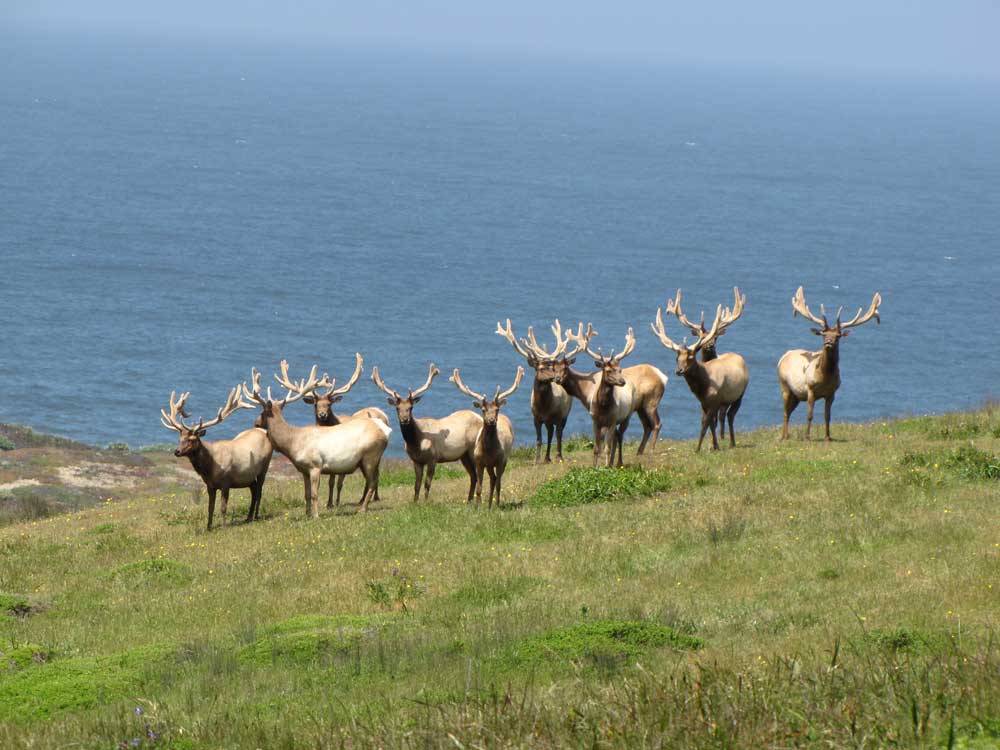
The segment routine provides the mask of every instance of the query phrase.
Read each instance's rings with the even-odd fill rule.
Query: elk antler
[[[378,388],[397,401],[401,401],[402,397],[396,392],[385,385],[380,376],[377,365],[372,370],[371,378]]]
[[[663,346],[676,352],[686,348],[686,337],[683,344],[678,344],[668,337],[665,331],[661,309],[657,307],[656,322],[651,324],[651,329],[661,342]],[[673,312],[669,300],[667,308],[669,315]]]
[[[674,300],[668,300],[666,310],[667,315],[675,315],[681,324],[687,327],[694,335],[699,336],[704,332],[704,313],[702,312],[701,323],[693,323],[685,316],[681,308],[681,300],[682,290],[678,289]]]
[[[623,358],[629,355],[634,350],[636,342],[632,326],[629,328],[626,335],[626,343],[621,353],[615,356],[613,351],[609,359],[615,362],[615,364],[619,364]]]
[[[691,349],[694,353],[698,351],[709,342],[715,339],[719,332],[721,321],[723,317],[723,309],[721,304],[718,305],[716,315],[712,326],[710,330],[699,335],[697,340]]]
[[[805,301],[803,288],[801,284],[792,300],[793,310],[793,315],[798,314],[819,325],[825,329],[829,329],[824,308],[821,304],[821,310],[822,318],[818,317],[811,313]]]
[[[487,400],[485,394],[481,394],[473,391],[466,386],[461,379],[459,369],[455,368],[449,380],[454,383],[459,390],[466,395],[472,397],[475,401],[484,402]]]
[[[179,432],[190,429],[184,423],[180,417],[191,417],[185,410],[186,402],[190,395],[190,392],[183,393],[175,401],[175,392],[172,390],[169,400],[169,415],[165,409],[160,409],[161,415],[161,423],[167,428]]]
[[[858,312],[852,320],[845,323],[840,323],[840,313],[838,310],[837,322],[837,326],[842,329],[859,326],[874,318],[877,324],[880,324],[879,309],[882,299],[880,293],[876,292],[873,297],[872,302],[867,312],[862,317],[862,308],[859,308]]]
[[[337,379],[329,381],[328,390],[322,395],[325,397],[331,397],[345,394],[354,386],[361,375],[363,370],[363,359],[361,353],[356,353],[356,367],[354,372],[347,384],[336,389],[334,387]],[[323,381],[328,381],[328,375],[324,372]]]
[[[494,400],[500,402],[507,398],[516,391],[520,384],[524,375],[524,371],[522,367],[519,366],[517,370],[513,385],[507,390],[501,393],[499,384],[497,387],[497,391]]]
[[[528,327],[528,340],[522,339],[522,344],[527,345],[538,360],[549,361],[553,361],[563,354],[568,344],[568,339],[564,339],[562,335],[561,324],[557,318],[551,328],[556,340],[556,345],[551,353],[546,350],[539,345],[536,340],[531,326]]]
[[[241,409],[254,409],[255,406],[242,400],[240,386],[238,385],[231,389],[229,396],[225,404],[219,408],[216,417],[208,422],[199,421],[198,430],[209,428],[221,422],[233,413]]]
[[[722,335],[729,326],[741,317],[746,300],[746,294],[741,295],[738,287],[734,287],[734,305],[733,309],[727,308],[724,310],[717,335],[718,336]],[[704,326],[702,322],[702,328],[704,331]]]
[[[420,396],[429,388],[433,380],[440,372],[438,368],[431,362],[429,366],[428,376],[425,382],[421,387],[414,391],[410,389],[409,397],[412,399]]]
[[[575,340],[577,343],[576,349],[564,354],[563,360],[569,360],[576,356],[579,352],[585,350],[587,345],[592,337],[598,333],[589,322],[586,334],[583,330],[583,323],[580,321],[577,333],[575,334],[571,331],[567,331],[564,338],[567,345],[571,339]]]
[[[280,364],[282,376],[274,375],[275,381],[289,392],[281,402],[282,407],[298,400],[316,390],[316,388],[332,386],[326,374],[321,380],[316,378],[317,366],[313,365],[307,379],[292,382],[288,374],[288,364],[286,360],[282,360]],[[268,398],[270,400],[270,391]]]
[[[509,317],[506,321],[506,329],[504,329],[498,321],[496,334],[500,335],[507,339],[514,349],[530,363],[535,359],[535,355],[526,349],[516,340]]]

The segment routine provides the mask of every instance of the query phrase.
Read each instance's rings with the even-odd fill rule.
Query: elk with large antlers
[[[738,287],[734,287],[734,305],[732,309],[726,307],[714,338],[705,340],[701,349],[701,360],[706,363],[717,358],[716,344],[718,337],[722,336],[733,322],[742,315],[746,300],[746,295],[740,293]],[[697,324],[689,320],[684,314],[681,308],[681,290],[678,289],[674,300],[667,302],[667,314],[674,314],[681,323],[690,330],[696,339],[703,337],[710,330],[705,327],[704,311],[702,311],[700,320]],[[724,405],[720,408],[718,416],[720,431],[720,437],[724,440],[726,433],[726,421],[728,406]]]
[[[710,428],[712,437],[712,449],[717,451],[719,447],[716,435],[716,423],[719,418],[725,419],[728,411],[730,442],[731,446],[735,448],[734,418],[740,407],[749,379],[748,369],[742,356],[734,353],[727,353],[705,362],[697,361],[697,353],[718,336],[724,319],[732,315],[731,311],[724,312],[720,304],[712,328],[699,334],[693,346],[687,347],[686,338],[679,345],[666,335],[661,310],[657,309],[656,322],[651,327],[663,345],[676,353],[676,374],[684,377],[691,391],[700,402],[702,410],[701,430],[696,451],[700,451],[706,431]],[[668,303],[667,310],[668,314],[676,312],[677,308]],[[677,302],[681,295],[678,290]]]
[[[481,410],[483,425],[479,431],[474,448],[474,457],[476,468],[476,484],[475,495],[477,504],[481,502],[484,470],[489,474],[490,486],[488,509],[492,508],[494,495],[498,506],[500,506],[502,478],[513,446],[514,436],[513,427],[508,417],[499,413],[500,409],[519,386],[524,374],[523,368],[519,366],[512,386],[501,393],[501,386],[497,385],[495,397],[491,401],[483,394],[473,392],[462,382],[458,368],[454,369],[450,379],[460,391],[472,398],[474,407]]]
[[[643,453],[649,440],[654,447],[662,424],[658,412],[658,406],[669,378],[657,368],[645,363],[622,369],[620,365],[622,359],[634,351],[635,339],[632,328],[627,331],[625,348],[616,355],[613,350],[608,356],[590,349],[590,340],[596,333],[590,325],[585,335],[581,323],[577,333],[567,332],[566,336],[576,341],[577,349],[565,355],[556,365],[556,380],[573,396],[580,399],[590,412],[594,430],[594,466],[597,462],[606,444],[608,452],[607,465],[612,465],[616,448],[618,453],[617,466],[623,466],[622,452],[625,432],[632,414],[637,414],[643,426],[644,433],[638,449],[638,455]],[[578,373],[570,368],[579,351],[584,351],[593,358],[598,371],[588,374]]]
[[[257,420],[257,426],[265,429],[273,447],[287,457],[303,477],[307,515],[311,518],[318,518],[318,494],[321,474],[349,474],[360,468],[366,482],[359,511],[364,512],[378,487],[380,462],[391,433],[389,426],[373,419],[360,419],[333,426],[312,425],[301,427],[290,425],[283,416],[283,408],[322,387],[331,385],[325,376],[322,381],[316,378],[316,365],[306,380],[294,381],[289,378],[287,361],[281,361],[281,376],[275,375],[277,382],[288,391],[284,399],[275,401],[268,386],[266,398],[261,392],[260,373],[252,369],[252,386],[243,385],[243,392],[247,399],[261,406],[261,412]]]
[[[471,410],[460,410],[440,419],[413,417],[413,409],[439,372],[438,368],[431,362],[425,383],[416,390],[409,390],[406,398],[385,385],[375,366],[371,376],[377,387],[388,395],[388,403],[395,407],[407,453],[415,467],[414,502],[418,501],[422,478],[424,482],[425,500],[428,498],[437,463],[460,461],[470,477],[470,485],[466,503],[472,500],[476,485],[476,470],[474,453],[477,437],[483,425],[483,419]]]
[[[246,521],[249,522],[259,517],[262,489],[272,455],[272,447],[264,431],[254,428],[242,432],[232,439],[207,442],[202,440],[209,428],[219,423],[241,408],[255,409],[253,404],[245,403],[240,397],[239,385],[231,391],[226,403],[218,412],[215,418],[207,422],[200,420],[194,427],[184,423],[182,417],[189,417],[184,408],[191,393],[184,393],[177,399],[174,392],[170,393],[169,413],[161,408],[161,423],[167,428],[179,433],[179,442],[174,456],[189,458],[192,466],[205,483],[208,494],[208,530],[212,529],[217,492],[222,491],[221,515],[225,526],[230,489],[250,488],[251,502]]]
[[[840,384],[839,361],[839,340],[847,336],[850,328],[859,326],[874,318],[880,324],[879,309],[882,299],[880,294],[876,291],[868,311],[863,313],[861,307],[850,321],[842,323],[840,319],[843,307],[839,308],[834,326],[828,324],[824,306],[820,306],[821,316],[812,314],[805,302],[803,287],[800,286],[792,300],[793,314],[801,315],[819,326],[811,329],[813,333],[823,337],[823,349],[816,351],[797,349],[786,352],[780,360],[777,369],[784,405],[784,414],[782,440],[789,437],[788,425],[790,416],[800,401],[808,401],[806,439],[809,439],[816,399],[824,399],[825,423],[825,440],[830,441],[830,421],[832,404]]]
[[[382,410],[375,407],[366,407],[357,411],[350,415],[336,415],[331,407],[342,400],[344,395],[355,385],[363,371],[363,359],[359,352],[356,356],[356,368],[350,380],[346,385],[336,388],[334,380],[327,389],[321,393],[318,389],[312,393],[303,397],[303,402],[313,406],[316,425],[333,426],[361,418],[377,419],[388,426],[389,422],[388,416]],[[340,505],[341,494],[346,474],[330,475],[327,509]],[[380,500],[377,489],[372,501],[376,502]],[[336,498],[334,504],[334,489],[336,485]]]
[[[557,319],[552,328],[557,343],[551,352],[538,345],[531,327],[528,328],[528,338],[519,343],[512,330],[511,322],[508,318],[504,329],[498,321],[496,333],[504,337],[535,371],[530,403],[536,434],[536,445],[535,464],[541,461],[542,425],[546,427],[547,441],[544,463],[550,463],[553,434],[555,430],[557,445],[557,460],[562,461],[562,442],[564,429],[572,406],[572,398],[561,385],[555,382],[556,373],[554,364],[565,352],[569,339],[563,338],[560,324]]]

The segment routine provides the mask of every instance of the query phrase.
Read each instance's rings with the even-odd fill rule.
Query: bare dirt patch
[[[59,481],[63,484],[71,487],[104,489],[125,488],[134,488],[140,479],[132,468],[113,464],[84,461],[74,465],[59,467],[56,471]]]

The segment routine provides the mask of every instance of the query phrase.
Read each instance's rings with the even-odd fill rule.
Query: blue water
[[[519,333],[530,323],[593,321],[604,347],[619,346],[631,324],[639,342],[628,363],[653,362],[672,375],[661,409],[666,437],[692,436],[698,424],[698,406],[647,324],[679,285],[689,314],[730,300],[734,283],[749,295],[746,313],[719,345],[748,359],[752,381],[738,421],[745,427],[779,423],[782,411],[774,366],[785,349],[817,345],[804,320],[792,318],[790,297],[801,282],[811,305],[855,309],[881,290],[883,324],[861,328],[842,346],[842,384],[833,413],[838,421],[971,407],[999,393],[1000,357],[995,330],[1000,311],[1000,91],[968,83],[873,80],[757,72],[392,55],[375,53],[150,44],[104,39],[7,37],[0,44],[0,419],[99,444],[173,442],[157,417],[170,389],[191,390],[193,412],[209,415],[254,364],[270,377],[282,357],[300,374],[313,362],[343,379],[357,349],[398,390],[421,383],[432,360],[443,373],[418,409],[427,416],[469,406],[446,378],[456,365],[474,390],[509,384],[519,360],[494,330],[498,319],[511,317]],[[521,442],[532,440],[528,379],[509,406]],[[386,402],[367,377],[349,395],[346,408]],[[245,427],[253,416],[244,411],[214,432],[222,437]],[[589,430],[587,414],[576,404],[568,430]],[[307,406],[296,406],[293,420],[309,422]]]

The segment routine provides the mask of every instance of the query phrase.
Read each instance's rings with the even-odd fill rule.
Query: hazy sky
[[[0,23],[22,33],[48,29],[172,36],[222,37],[287,44],[322,41],[341,46],[547,55],[569,58],[610,58],[748,64],[810,69],[851,70],[1000,79],[1000,0],[842,0],[820,3],[807,0],[638,0],[630,3],[601,0],[506,0],[486,3],[467,0],[293,0],[288,9],[273,0],[174,0],[154,3],[141,0],[0,0]]]

